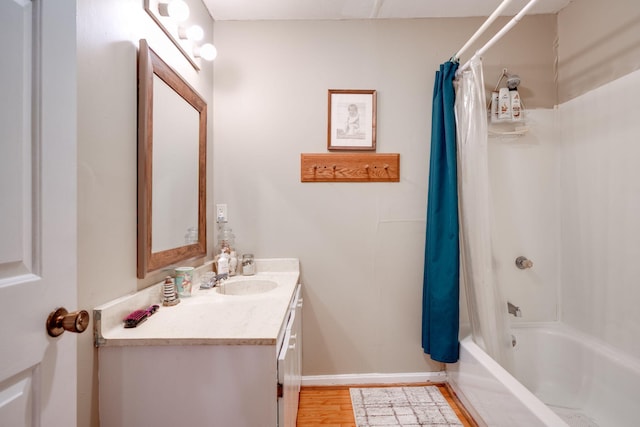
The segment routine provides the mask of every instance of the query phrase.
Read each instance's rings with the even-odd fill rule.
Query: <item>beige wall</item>
[[[239,250],[263,257],[295,256],[301,259],[305,304],[304,323],[304,375],[417,372],[443,369],[423,354],[420,343],[422,285],[431,106],[434,71],[458,49],[483,21],[479,19],[431,19],[419,20],[280,22],[216,22],[213,35],[220,54],[214,65],[214,194],[216,203],[226,202]],[[401,154],[401,182],[377,184],[300,184],[300,152],[326,152],[327,89],[376,89],[378,93],[378,152],[396,152]],[[556,103],[553,71],[556,16],[529,16],[486,55],[485,80],[492,89],[503,67],[519,74],[527,107],[551,107]]]
[[[567,101],[640,68],[640,3],[636,0],[618,0],[614,2],[603,0],[582,0],[573,2],[558,14],[558,27],[559,41],[558,56],[559,104]]]
[[[147,38],[151,47],[180,74],[212,105],[212,66],[209,62],[198,74],[143,10],[143,2],[138,0],[85,0],[78,2],[77,35],[78,63],[78,261],[78,299],[80,308],[89,309],[146,286],[159,278],[153,277],[141,282],[136,279],[136,230],[137,62],[138,39]],[[98,426],[97,373],[97,352],[94,348],[92,333],[79,334],[78,349],[78,426]],[[212,21],[200,3],[203,26],[212,39]],[[208,137],[210,153],[212,137],[210,112]],[[211,173],[208,183],[210,200],[213,195]]]

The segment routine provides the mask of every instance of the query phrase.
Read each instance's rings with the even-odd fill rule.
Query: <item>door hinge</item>
[[[277,398],[282,398],[283,396],[283,385],[281,383],[277,383]]]

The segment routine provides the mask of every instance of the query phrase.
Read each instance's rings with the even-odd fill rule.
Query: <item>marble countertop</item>
[[[299,261],[295,259],[256,259],[257,274],[250,276],[239,276],[229,279],[228,283],[243,279],[271,280],[279,284],[276,288],[263,293],[247,295],[223,295],[215,289],[198,290],[197,271],[192,296],[181,298],[180,304],[168,308],[160,303],[162,282],[153,286],[94,308],[94,333],[96,346],[184,345],[275,345],[282,326],[299,279]],[[159,310],[135,328],[124,328],[123,319],[134,310],[145,308],[153,304],[161,305]],[[210,270],[210,264],[198,270]]]

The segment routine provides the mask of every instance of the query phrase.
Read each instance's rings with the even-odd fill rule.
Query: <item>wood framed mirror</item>
[[[138,68],[138,224],[137,277],[143,279],[151,272],[169,267],[187,259],[206,256],[206,163],[207,105],[203,98],[150,48],[144,38],[140,42]]]

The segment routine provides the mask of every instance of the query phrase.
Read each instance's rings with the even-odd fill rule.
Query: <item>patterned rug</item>
[[[427,426],[462,426],[460,421],[439,390],[437,386],[423,386],[419,387],[358,388],[351,388],[350,393],[357,427],[404,427]]]

